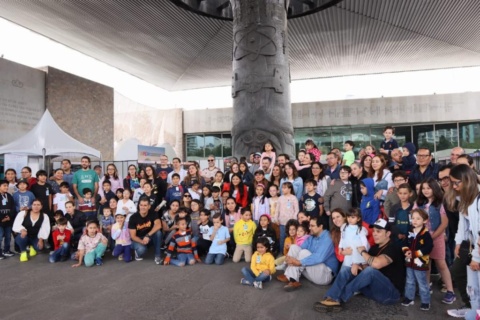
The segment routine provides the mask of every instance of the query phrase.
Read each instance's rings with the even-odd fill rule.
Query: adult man
[[[83,204],[84,200],[83,199],[83,189],[87,188],[93,191],[91,202],[95,202],[96,196],[98,192],[99,183],[99,179],[98,174],[94,170],[90,169],[90,164],[91,162],[89,156],[83,156],[81,159],[81,170],[78,170],[74,175],[72,181],[74,193],[79,203]]]
[[[10,257],[14,255],[10,250],[11,237],[13,224],[16,214],[14,199],[8,192],[8,188],[9,182],[6,180],[0,180],[0,196],[2,200],[0,203],[0,261],[6,257],[4,256]],[[5,236],[3,251],[1,247],[2,241]]]
[[[431,153],[429,149],[424,147],[418,149],[416,156],[417,160],[417,164],[412,171],[409,176],[409,183],[414,191],[417,183],[419,183],[425,179],[431,177],[436,180],[438,179],[438,166],[432,162],[432,157]]]
[[[35,198],[40,200],[42,204],[42,212],[47,214],[52,219],[53,200],[53,196],[54,192],[52,186],[47,183],[47,172],[44,170],[40,170],[36,172],[37,182],[31,188],[31,192],[34,194]]]
[[[75,209],[75,204],[71,201],[67,201],[65,204],[66,213],[65,218],[69,221],[71,225],[74,230],[72,236],[73,241],[72,245],[75,250],[81,237],[83,233],[83,229],[85,228],[87,219],[85,213],[79,210]]]
[[[271,166],[272,159],[269,157],[265,157],[262,159],[261,168],[265,175],[265,179],[270,180],[271,173],[271,169],[273,169],[269,166]]]
[[[26,166],[24,167],[23,167],[21,171],[22,179],[26,179],[28,183],[27,191],[28,190],[30,190],[33,184],[34,185],[37,181],[38,180],[34,177],[32,177],[32,170],[30,167]]]
[[[208,163],[208,167],[203,169],[201,172],[201,174],[204,178],[207,184],[208,183],[213,183],[215,175],[220,170],[219,168],[215,166],[215,159],[214,155],[209,155],[207,159]]]
[[[451,163],[456,164],[459,156],[465,154],[465,150],[463,148],[459,147],[455,147],[451,149],[450,159]]]
[[[168,156],[164,155],[161,155],[160,158],[160,164],[156,169],[156,176],[166,182],[167,182],[168,174],[174,170],[168,165]]]
[[[289,162],[290,162],[290,157],[286,154],[279,154],[277,157],[277,162],[279,166],[283,169],[284,165]]]
[[[187,171],[186,170],[182,168],[180,158],[176,157],[172,159],[172,162],[173,170],[168,174],[167,181],[169,187],[172,183],[172,175],[175,173],[179,174],[180,178],[180,181],[183,181],[187,173]]]
[[[301,287],[299,280],[302,275],[313,283],[320,285],[329,285],[336,273],[338,268],[338,261],[335,255],[334,246],[329,233],[326,228],[322,223],[321,219],[315,217],[310,220],[310,236],[301,246],[291,245],[285,260],[287,266],[284,275],[276,276],[278,280],[288,284],[283,288],[287,291],[292,291]]]
[[[66,182],[68,182],[69,186],[70,193],[74,194],[72,180],[73,182],[73,173],[71,170],[71,161],[68,159],[63,159],[61,163],[61,167],[64,173],[63,176],[63,180]]]
[[[382,304],[393,304],[398,302],[405,286],[405,277],[404,256],[400,248],[390,239],[391,233],[391,227],[385,219],[378,219],[372,226],[375,245],[367,252],[365,247],[361,246],[356,248],[346,248],[349,250],[356,250],[360,253],[367,263],[365,264],[352,264],[351,268],[342,268],[336,278],[330,289],[326,292],[325,299],[314,304],[314,309],[320,312],[341,311],[341,302],[347,302],[356,292],[360,292],[366,297]]]
[[[395,149],[391,151],[390,155],[392,160],[390,164],[389,168],[392,173],[396,170],[398,170],[402,169],[402,157],[403,155],[401,150],[399,149]]]
[[[327,154],[327,167],[325,171],[325,174],[331,178],[331,180],[339,179],[340,177],[339,173],[341,165],[339,164],[339,160],[340,158],[338,156],[335,152],[331,152]]]
[[[253,163],[252,164],[249,169],[249,171],[254,175],[257,170],[261,169],[260,166],[261,153],[257,152],[254,155]]]
[[[129,230],[132,242],[132,247],[135,252],[135,261],[143,260],[143,256],[149,246],[153,245],[155,250],[155,256],[154,260],[157,265],[162,264],[161,251],[161,246],[162,234],[161,230],[162,226],[159,218],[157,212],[153,211],[150,212],[150,204],[148,198],[141,198],[138,205],[139,211],[131,216],[128,225]]]

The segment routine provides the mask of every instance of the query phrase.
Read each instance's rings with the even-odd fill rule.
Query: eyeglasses
[[[426,158],[430,156],[430,155],[421,154],[417,154],[417,157],[420,158]]]
[[[451,184],[452,182],[453,186],[457,187],[463,182],[461,180],[453,181],[451,179]]]
[[[183,197],[191,198],[191,195],[184,195]]]
[[[208,159],[208,162],[214,162],[214,159]]]
[[[442,183],[450,182],[450,177],[446,176],[447,177],[439,178],[437,181],[441,183],[444,182]]]

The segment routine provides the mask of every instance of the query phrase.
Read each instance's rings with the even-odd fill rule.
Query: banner
[[[28,165],[28,156],[11,154],[5,154],[4,157],[4,166],[5,170],[12,168],[12,169],[16,170],[18,180],[19,179],[21,178],[21,169],[26,166]],[[32,172],[33,176],[35,176],[35,172]]]
[[[157,147],[141,145],[138,145],[138,162],[141,163],[151,163],[160,162],[160,156],[164,155],[165,153],[165,148],[161,147]]]

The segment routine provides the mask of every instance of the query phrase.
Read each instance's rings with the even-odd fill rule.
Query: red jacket
[[[63,234],[57,229],[52,233],[52,237],[54,245],[54,250],[56,250],[60,248],[63,244],[64,243],[70,243],[71,235],[71,231],[67,229],[65,229]],[[60,236],[58,235],[63,235],[65,236],[64,240],[60,241],[61,240],[57,240],[57,236]]]
[[[243,189],[244,187],[243,195],[242,197],[240,191],[238,191],[236,196],[235,198],[236,202],[239,206],[243,208],[247,207],[248,203],[248,189],[244,184]],[[230,192],[230,183],[225,182],[223,186],[223,188],[222,192]]]

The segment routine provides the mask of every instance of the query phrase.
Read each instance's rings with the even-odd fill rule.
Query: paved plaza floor
[[[321,314],[313,310],[312,305],[323,296],[328,288],[314,285],[302,278],[303,287],[297,291],[288,293],[283,290],[283,284],[275,280],[264,285],[264,289],[260,290],[240,285],[241,267],[248,265],[243,262],[235,264],[229,260],[222,266],[195,265],[181,268],[172,266],[159,266],[154,264],[152,255],[141,261],[134,261],[128,264],[114,259],[109,256],[105,258],[103,266],[72,268],[72,261],[49,264],[47,254],[40,254],[27,262],[20,263],[17,256],[0,261],[1,290],[0,303],[0,319],[33,319],[37,320],[74,319],[274,319],[351,319],[359,320],[388,319],[447,319],[446,309],[462,305],[459,300],[450,306],[440,303],[442,295],[437,288],[432,297],[431,311],[425,312],[419,310],[420,303],[418,298],[414,306],[404,307],[399,304],[392,306],[383,306],[361,296],[355,296],[345,306],[343,312],[331,314]]]

